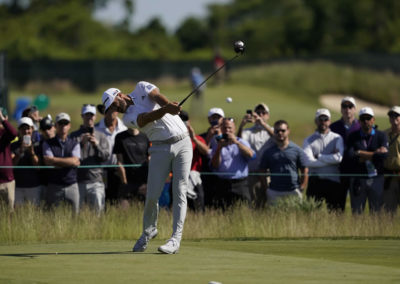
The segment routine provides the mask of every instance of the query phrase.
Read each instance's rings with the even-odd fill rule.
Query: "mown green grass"
[[[352,283],[358,282],[367,283],[395,283],[400,281],[400,240],[341,240],[319,239],[297,240],[261,240],[253,241],[221,240],[183,241],[179,254],[173,255],[162,255],[157,252],[157,248],[164,240],[155,239],[150,244],[146,253],[131,254],[132,241],[117,241],[109,242],[99,241],[50,244],[28,244],[16,246],[0,246],[0,282],[9,283],[129,283],[207,283],[214,280],[223,283]]]

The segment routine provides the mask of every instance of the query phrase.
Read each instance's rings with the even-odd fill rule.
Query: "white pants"
[[[276,191],[271,189],[267,189],[267,204],[271,205],[275,204],[277,199],[280,198],[288,196],[295,196],[299,197],[300,201],[302,198],[302,194],[300,190],[298,189],[296,189],[292,191]]]
[[[92,208],[95,209],[97,213],[99,213],[103,211],[105,206],[105,186],[103,182],[93,182],[91,183],[78,183],[79,189],[80,206],[81,208],[84,203],[87,204]]]
[[[34,187],[30,187],[28,188],[22,187],[16,187],[15,190],[15,205],[21,205],[26,202],[30,202],[35,205],[39,206],[40,204],[40,200],[42,188],[42,186],[38,186]]]
[[[177,142],[172,144],[153,145],[149,150],[150,157],[146,199],[145,204],[143,222],[143,231],[149,234],[157,226],[158,212],[159,212],[158,201],[169,173],[173,171],[173,182],[172,186],[173,202],[173,230],[172,237],[179,242],[182,237],[183,227],[186,215],[187,205],[187,200],[186,196],[188,183],[188,179],[190,171],[193,153],[191,139],[187,137]]]

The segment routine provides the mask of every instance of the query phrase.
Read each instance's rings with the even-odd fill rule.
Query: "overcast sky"
[[[177,28],[184,19],[190,16],[204,17],[207,13],[207,4],[214,3],[218,3],[218,4],[231,2],[229,0],[135,0],[135,10],[133,18],[133,27],[136,29],[148,23],[151,18],[159,17],[168,30],[172,32]],[[125,16],[124,11],[121,4],[121,0],[114,0],[109,2],[108,8],[98,12],[95,16],[98,18],[105,19],[111,23],[119,22]]]

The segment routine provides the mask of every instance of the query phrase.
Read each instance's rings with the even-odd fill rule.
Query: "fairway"
[[[125,283],[207,283],[211,281],[226,283],[330,283],[338,282],[345,283],[361,282],[366,283],[400,283],[400,240],[341,240],[309,239],[307,240],[261,240],[247,241],[223,240],[183,241],[179,255],[164,255],[157,253],[157,247],[163,243],[161,240],[153,240],[145,253],[134,254],[130,252],[133,241],[100,241],[48,244],[30,244],[7,246],[0,246],[0,283],[7,283]]]

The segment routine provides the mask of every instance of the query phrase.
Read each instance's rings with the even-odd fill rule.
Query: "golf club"
[[[226,62],[212,73],[202,82],[193,89],[179,104],[179,106],[182,106],[185,101],[190,97],[204,84],[213,76],[220,70],[226,66],[226,64],[230,63],[241,55],[243,54],[245,47],[244,42],[239,40],[239,41],[234,42],[234,50],[236,53],[236,55]]]

